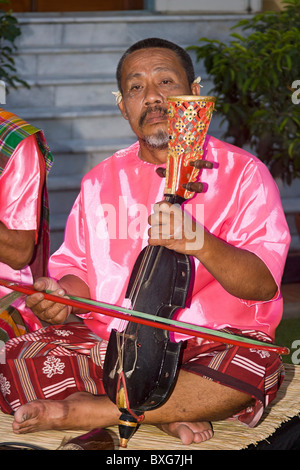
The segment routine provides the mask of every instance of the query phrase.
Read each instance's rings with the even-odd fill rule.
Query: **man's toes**
[[[213,433],[214,434],[212,429],[208,430],[206,430],[199,433],[195,433],[194,440],[195,443],[199,443],[204,442],[207,440],[211,439],[213,437]]]

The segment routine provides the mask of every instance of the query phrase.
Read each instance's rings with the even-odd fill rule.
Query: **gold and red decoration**
[[[183,188],[181,185],[196,181],[198,176],[199,170],[189,165],[191,161],[199,160],[203,158],[205,140],[214,109],[215,98],[211,96],[192,96],[174,96],[168,97],[168,121],[169,125],[168,130],[169,134],[168,157],[166,173],[166,177],[165,194],[177,194],[185,199],[189,199],[195,194]]]

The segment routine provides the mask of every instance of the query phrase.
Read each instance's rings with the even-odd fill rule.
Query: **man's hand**
[[[267,301],[273,298],[277,291],[277,286],[273,277],[265,263],[256,255],[248,250],[236,247],[213,235],[193,219],[177,205],[173,205],[164,201],[154,205],[154,213],[149,217],[148,221],[151,226],[148,232],[149,236],[149,245],[160,245],[180,253],[195,256],[207,270],[223,287],[226,291],[237,298],[254,301]]]
[[[173,205],[165,201],[163,201],[154,205],[153,214],[149,217],[148,221],[151,226],[148,232],[149,237],[148,241],[149,245],[161,245],[178,252],[196,256],[198,250],[202,249],[203,241],[203,234],[204,228],[193,220],[191,216],[185,212],[177,205]]]
[[[41,320],[49,323],[50,324],[63,324],[68,317],[71,312],[72,308],[71,306],[67,306],[63,304],[53,302],[45,299],[42,291],[51,291],[52,294],[63,297],[66,295],[65,291],[61,288],[60,284],[53,279],[44,277],[38,279],[34,284],[34,289],[40,292],[27,297],[26,302],[26,306],[30,308],[37,317]]]

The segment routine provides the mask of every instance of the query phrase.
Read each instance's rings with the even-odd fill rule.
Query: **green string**
[[[252,342],[250,343],[254,345],[261,346],[271,345],[270,343],[262,342],[254,339],[228,333],[218,330],[214,330],[196,325],[162,317],[158,317],[154,315],[143,312],[132,310],[127,309],[123,307],[116,306],[93,300],[87,299],[83,299],[79,297],[68,295],[69,298],[76,301],[83,302],[92,306],[96,306],[114,311],[123,313],[132,316],[164,324],[177,326],[182,328],[186,328],[201,333],[209,334],[224,339],[235,340],[237,339],[242,342],[247,343]]]

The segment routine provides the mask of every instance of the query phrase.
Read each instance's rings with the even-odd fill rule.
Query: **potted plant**
[[[282,178],[283,182],[290,184],[296,178],[300,178],[300,7],[300,0],[286,0],[281,11],[273,11],[260,13],[239,22],[234,28],[239,28],[240,33],[234,31],[230,36],[230,41],[226,43],[205,38],[200,38],[201,45],[188,47],[195,51],[197,60],[203,59],[207,71],[213,82],[213,88],[210,93],[216,96],[216,109],[228,124],[224,137],[239,147],[250,145],[256,155],[267,164],[273,176]]]
[[[300,0],[285,0],[281,11],[270,11],[257,14],[237,23],[228,43],[202,38],[198,41],[202,44],[188,48],[195,51],[197,60],[203,60],[207,71],[213,82],[213,89],[209,92],[216,97],[216,111],[226,120],[227,128],[223,138],[240,147],[249,147],[269,168],[274,178],[282,180],[283,184],[291,185],[292,181],[300,177],[300,5]],[[300,237],[300,211],[295,216],[295,224]],[[298,278],[300,281],[299,261],[298,266]]]
[[[16,88],[19,83],[29,88],[28,84],[17,76],[17,70],[15,64],[14,55],[17,50],[16,39],[20,36],[21,32],[18,22],[11,11],[6,11],[0,10],[0,78],[6,87],[6,91],[9,91],[9,87]],[[0,3],[10,3],[7,1],[1,0]]]

